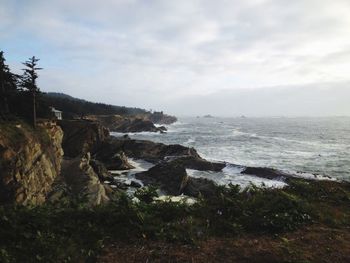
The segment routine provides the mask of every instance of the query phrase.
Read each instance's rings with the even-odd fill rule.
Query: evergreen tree
[[[38,77],[38,75],[37,71],[43,69],[38,67],[37,68],[37,63],[39,60],[34,56],[22,64],[26,66],[26,68],[22,70],[24,71],[22,78],[22,87],[28,90],[30,93],[32,97],[33,118],[33,126],[35,129],[36,125],[36,97],[37,95],[40,91],[37,85],[36,81]]]
[[[9,107],[9,103],[10,97],[14,95],[17,90],[17,88],[16,83],[17,79],[16,75],[11,73],[9,67],[5,63],[6,59],[4,57],[4,52],[0,50],[0,105],[0,114],[2,118],[6,118],[6,116],[8,116],[10,112]]]

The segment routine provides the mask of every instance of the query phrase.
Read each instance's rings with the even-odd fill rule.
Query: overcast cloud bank
[[[40,86],[43,91],[57,91],[94,101],[164,110],[176,114],[255,115],[350,115],[350,15],[350,2],[346,0],[303,0],[289,1],[285,0],[215,1],[161,1],[121,0],[89,1],[75,0],[45,1],[41,0],[27,1],[0,0],[0,42],[11,67],[19,71],[21,67],[20,62],[32,55],[38,56],[44,69],[41,73]]]

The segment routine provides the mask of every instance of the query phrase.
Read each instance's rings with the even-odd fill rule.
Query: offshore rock
[[[187,156],[182,156],[168,157],[167,160],[173,162],[177,163],[181,165],[187,169],[192,169],[202,171],[213,171],[217,172],[222,170],[226,165],[225,163],[221,162],[211,162],[197,156],[193,156],[189,155]]]
[[[164,162],[157,165],[151,168],[147,171],[136,174],[135,177],[140,180],[146,185],[156,185],[160,187],[160,189],[170,195],[180,195],[183,191],[183,190],[187,183],[188,176],[184,167],[175,163],[168,163]]]
[[[278,170],[272,168],[260,167],[247,167],[240,173],[245,174],[252,175],[272,180],[283,180],[287,178],[294,177],[291,175]]]
[[[141,140],[134,140],[127,137],[117,138],[113,137],[107,141],[103,143],[96,154],[96,156],[100,156],[104,154],[103,152],[108,152],[112,154],[117,153],[121,151],[125,153],[129,157],[137,159],[142,159],[152,163],[156,163],[170,157],[179,156],[192,156],[196,158],[200,158],[199,154],[197,153],[195,149],[176,144],[172,145],[167,145],[160,143],[156,143],[151,141]]]
[[[187,157],[183,157],[170,161],[163,161],[151,168],[147,171],[136,174],[135,177],[140,180],[146,185],[157,185],[162,190],[168,194],[175,195],[185,194],[194,197],[204,196],[208,197],[214,195],[219,187],[211,180],[203,178],[193,178],[188,176],[186,172],[186,168],[190,168],[204,171],[208,170],[217,171],[222,169],[226,164],[216,163],[213,164],[203,159],[199,159],[192,156]]]

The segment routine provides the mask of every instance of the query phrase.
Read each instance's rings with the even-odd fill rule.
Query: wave
[[[242,131],[238,129],[234,129],[232,132],[232,135],[230,136],[236,137],[241,136],[256,137],[260,137],[255,133],[242,132]]]
[[[227,184],[239,185],[243,189],[244,189],[253,185],[260,187],[273,188],[281,188],[287,185],[285,182],[278,180],[271,180],[251,175],[240,174],[244,168],[243,166],[231,164],[227,164],[225,168],[221,172],[205,171],[201,171],[190,169],[186,169],[188,175],[196,178],[200,178],[200,177],[212,180],[220,185],[229,185]]]
[[[189,138],[186,142],[185,140],[184,145],[194,144],[196,141],[194,137]]]

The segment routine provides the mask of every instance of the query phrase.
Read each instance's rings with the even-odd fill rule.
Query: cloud
[[[45,70],[41,72],[40,84],[43,90],[57,90],[88,99],[104,101],[111,103],[139,105],[149,108],[160,106],[166,111],[169,104],[181,103],[186,97],[214,94],[223,89],[232,92],[245,89],[254,90],[265,87],[293,86],[296,93],[301,91],[297,88],[314,83],[333,83],[334,89],[340,84],[350,81],[349,69],[350,31],[350,2],[346,0],[253,0],[249,1],[227,0],[215,1],[205,0],[153,1],[129,0],[116,0],[94,1],[90,0],[16,1],[2,0],[0,6],[0,14],[2,18],[0,39],[11,66],[17,68],[18,59],[24,60],[34,53],[39,57]],[[166,105],[157,101],[168,101]]]

